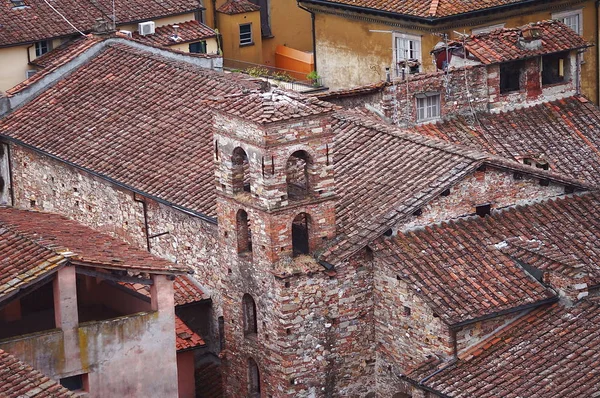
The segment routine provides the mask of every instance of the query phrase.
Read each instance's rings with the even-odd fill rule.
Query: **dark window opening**
[[[403,309],[403,315],[406,316],[410,316],[411,314],[411,308],[406,306],[404,306]]]
[[[393,234],[393,230],[391,229],[389,229],[384,232],[384,236],[389,237],[391,237]]]
[[[366,261],[372,261],[374,258],[374,253],[372,249],[368,246],[365,249],[365,255],[364,257]]]
[[[548,179],[542,179],[539,181],[539,185],[542,186],[546,187],[549,186],[550,182]]]
[[[206,54],[207,50],[206,41],[199,41],[201,42],[191,43],[189,45],[189,52],[191,53]]]
[[[238,251],[240,254],[252,252],[252,240],[250,224],[247,212],[243,210],[239,210],[237,214],[236,219]]]
[[[16,8],[17,7],[25,7],[25,2],[22,0],[11,0],[12,5]]]
[[[414,211],[413,215],[419,217],[417,216],[421,216],[423,214],[423,210],[421,209],[416,209],[418,210]]]
[[[259,398],[261,393],[260,379],[260,375],[258,366],[256,362],[251,358],[248,361],[248,392],[250,398]]]
[[[87,374],[79,374],[81,375],[76,375],[68,377],[62,378],[60,380],[60,384],[67,389],[71,391],[88,391],[87,384]]]
[[[549,170],[549,163],[545,162],[540,162],[536,163],[536,168],[542,169],[545,170]]]
[[[542,57],[542,85],[549,85],[554,84],[561,83],[565,82],[566,73],[568,66],[568,53],[564,52],[559,54],[546,55]]]
[[[518,172],[514,172],[513,175],[514,180],[522,180],[523,178],[523,174]]]
[[[293,220],[292,227],[292,236],[293,256],[297,256],[309,253],[309,215],[305,213],[301,213]]]
[[[248,294],[244,294],[242,301],[244,334],[245,336],[255,334],[257,333],[257,318],[256,307],[254,299]]]
[[[523,66],[522,62],[511,62],[507,63],[500,64],[500,93],[504,94],[505,93],[515,92],[520,90],[520,86],[521,72]]]
[[[449,196],[451,191],[449,190],[451,189],[448,189],[444,190],[441,194],[441,196],[445,197]]]
[[[270,0],[250,0],[250,2],[260,7],[261,32],[262,37],[273,37],[270,25],[270,14],[269,16],[270,8]]]
[[[31,287],[25,290],[20,298],[16,298],[1,306],[0,307],[0,339],[8,338],[21,335],[49,330],[56,328],[55,319],[54,304],[53,283],[50,281],[40,285]]]
[[[491,204],[486,204],[484,205],[476,206],[476,214],[480,217],[484,217],[491,214]]]
[[[565,186],[564,190],[565,194],[571,194],[575,192],[575,188],[572,186]]]
[[[234,149],[232,156],[232,185],[233,193],[246,192],[251,192],[250,169],[248,158],[246,152],[242,148],[238,147]]]
[[[308,171],[311,163],[309,155],[306,151],[297,151],[292,154],[288,160],[286,166],[286,179],[288,198],[292,200],[298,200],[303,199],[309,194],[309,175]]]

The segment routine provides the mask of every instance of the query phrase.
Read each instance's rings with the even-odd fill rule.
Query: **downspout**
[[[313,48],[313,52],[314,70],[317,71],[317,60],[316,43],[316,39],[315,18],[315,13],[312,11],[302,6],[298,0],[297,6],[301,9],[302,9],[307,12],[310,13],[311,17],[312,37]]]
[[[600,104],[600,69],[597,67],[600,66],[600,32],[598,31],[600,28],[600,10],[599,12],[600,6],[600,0],[596,0],[596,30],[595,28],[596,36],[596,104]]]
[[[218,29],[217,17],[217,13],[216,0],[211,0],[212,4],[213,12],[213,29],[216,30]]]
[[[144,226],[146,238],[147,247],[147,251],[151,253],[151,248],[149,232],[148,216],[147,209],[147,204],[145,200],[142,200],[138,199],[137,195],[134,191],[133,194],[133,200],[138,203],[142,203],[144,222]]]
[[[30,49],[35,46],[34,45],[30,45],[32,46],[27,47],[26,52],[27,50],[27,54],[28,64],[32,63],[31,62]],[[597,2],[596,4],[598,4]]]

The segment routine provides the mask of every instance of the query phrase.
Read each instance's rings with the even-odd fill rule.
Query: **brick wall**
[[[417,123],[416,99],[416,95],[424,93],[440,93],[441,118],[459,114],[471,114],[472,110],[479,111],[487,111],[488,99],[486,70],[485,66],[475,66],[464,69],[454,69],[447,74],[440,72],[426,74],[408,75],[408,79],[395,81],[393,85],[386,87],[383,95],[382,108],[385,116],[395,124],[401,126],[406,126]]]
[[[564,186],[551,183],[547,186],[541,186],[538,178],[519,176],[519,180],[514,178],[514,173],[486,166],[486,169],[477,171],[464,179],[450,189],[448,196],[440,196],[430,202],[422,208],[422,214],[403,221],[398,227],[398,231],[405,231],[417,227],[474,214],[478,205],[492,204],[492,211],[517,204],[525,204],[531,201],[559,196],[564,194]]]

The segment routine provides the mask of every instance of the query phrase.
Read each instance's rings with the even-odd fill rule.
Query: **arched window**
[[[247,154],[240,146],[234,149],[232,156],[232,185],[234,193],[243,192],[251,192],[250,183],[250,169]]]
[[[311,159],[307,152],[301,150],[293,153],[289,158],[286,165],[286,178],[288,198],[292,200],[297,200],[305,198],[309,192],[309,175],[308,171],[311,164]]]
[[[242,301],[243,317],[244,325],[244,335],[257,334],[257,325],[256,306],[253,298],[248,294],[244,294]]]
[[[248,358],[248,396],[252,398],[258,398],[261,396],[260,379],[260,375],[258,365],[252,358]]]
[[[294,218],[292,225],[292,236],[293,256],[296,256],[309,253],[309,232],[310,216],[305,213],[300,213]]]
[[[252,240],[250,224],[247,212],[243,210],[239,210],[237,213],[236,218],[237,240],[238,244],[238,254],[248,253],[252,253]]]

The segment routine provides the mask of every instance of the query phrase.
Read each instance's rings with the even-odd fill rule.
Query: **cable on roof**
[[[74,29],[83,36],[86,36],[83,32],[78,29],[61,13],[53,6],[47,1],[49,0],[44,0],[45,3],[54,11],[63,19]]]

